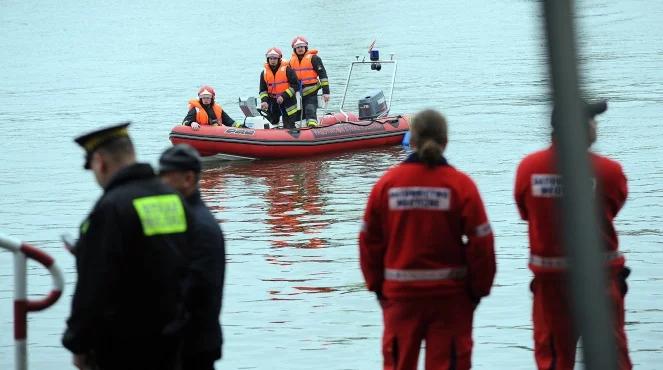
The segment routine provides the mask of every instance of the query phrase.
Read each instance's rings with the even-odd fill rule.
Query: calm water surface
[[[215,86],[222,105],[236,120],[241,114],[235,102],[238,96],[256,95],[264,50],[275,44],[287,51],[292,36],[303,32],[320,51],[331,80],[333,105],[339,103],[348,65],[375,37],[384,55],[394,51],[400,64],[392,112],[413,112],[429,106],[442,110],[450,120],[451,140],[447,155],[451,163],[471,174],[479,185],[495,230],[499,265],[494,292],[482,303],[476,315],[474,369],[533,369],[525,223],[520,222],[510,194],[515,168],[522,155],[548,144],[547,76],[538,1],[341,1],[279,2],[199,2],[116,1],[105,4],[89,1],[44,2],[5,0],[0,5],[0,117],[5,145],[0,153],[0,232],[44,247],[64,270],[67,284],[64,298],[50,309],[30,316],[29,345],[31,369],[70,369],[70,355],[59,345],[75,281],[74,260],[60,247],[59,234],[75,231],[100,193],[90,173],[82,171],[82,151],[72,143],[72,137],[101,125],[129,119],[141,160],[153,163],[168,144],[168,130],[185,115],[186,102],[203,82]],[[203,195],[225,230],[229,258],[223,320],[227,341],[220,369],[372,369],[380,367],[381,314],[371,294],[366,293],[358,266],[356,239],[361,215],[370,188],[383,171],[406,156],[405,150],[399,146],[331,156],[280,161],[208,164],[202,179]],[[630,197],[617,222],[622,247],[633,270],[627,304],[627,329],[634,363],[638,369],[659,369],[663,359],[663,170],[661,145],[663,106],[663,4],[659,1],[585,1],[577,2],[582,66],[586,89],[610,100],[610,110],[600,117],[600,137],[596,149],[621,161],[629,178]],[[0,252],[0,369],[13,369],[12,308],[12,259],[8,253]],[[366,73],[351,85],[350,107],[360,95],[387,81],[389,71]],[[41,267],[29,265],[30,293],[37,295],[50,289],[50,278]]]

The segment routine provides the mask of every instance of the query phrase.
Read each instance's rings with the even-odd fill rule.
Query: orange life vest
[[[287,63],[282,61],[281,66],[277,69],[276,74],[273,73],[271,67],[268,63],[265,63],[264,68],[264,78],[267,85],[267,91],[270,96],[273,96],[281,94],[287,90],[290,87],[289,84],[286,71],[288,66]]]
[[[294,52],[292,55],[289,63],[291,68],[295,71],[299,80],[301,81],[302,85],[309,85],[314,84],[318,82],[318,73],[314,70],[311,59],[315,55],[319,52],[315,49],[311,49],[306,52],[304,56],[300,60],[298,55]]]
[[[195,107],[196,111],[196,122],[202,125],[207,125],[211,124],[207,112],[201,104],[197,99],[193,99],[189,101],[189,110]],[[217,118],[217,122],[220,126],[222,123],[222,117],[223,109],[219,104],[215,103],[213,106],[213,109]]]

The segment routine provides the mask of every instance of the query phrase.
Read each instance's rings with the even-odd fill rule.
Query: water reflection
[[[305,273],[306,267],[296,268],[297,272],[293,274],[294,264],[332,264],[336,262],[321,250],[330,246],[328,238],[322,237],[324,229],[332,222],[324,214],[324,209],[327,205],[326,198],[321,185],[321,177],[326,167],[323,159],[302,159],[285,161],[229,162],[207,163],[201,182],[201,189],[211,209],[218,215],[223,214],[224,209],[239,211],[254,228],[251,239],[267,241],[270,247],[262,254],[265,262],[276,267],[273,276],[260,279],[268,285],[267,290],[270,300],[291,300],[293,296],[305,293],[329,293],[337,290],[332,287],[310,286],[305,283],[318,280],[312,273]],[[317,266],[317,272],[325,270]],[[255,227],[263,224],[267,227]],[[241,202],[238,208],[236,202]]]
[[[329,245],[326,239],[314,236],[331,223],[322,216],[326,203],[320,187],[320,177],[323,167],[319,160],[298,159],[286,161],[268,161],[231,164],[205,171],[201,184],[203,193],[223,193],[226,186],[224,178],[231,177],[242,177],[246,185],[254,185],[257,179],[268,188],[262,195],[267,206],[265,222],[270,225],[271,235],[271,242],[274,248],[322,248]],[[223,210],[223,203],[214,203],[209,205],[217,212]]]

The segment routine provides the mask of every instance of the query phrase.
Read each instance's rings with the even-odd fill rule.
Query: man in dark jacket
[[[74,140],[86,150],[85,169],[91,169],[104,192],[80,228],[80,236],[76,246],[76,265],[78,276],[66,331],[62,339],[63,345],[74,354],[73,364],[80,369],[124,370],[176,369],[176,364],[180,334],[184,319],[184,301],[182,286],[186,273],[187,262],[183,252],[187,246],[188,212],[180,196],[159,180],[149,164],[136,163],[133,145],[128,135],[128,123],[93,131]]]
[[[224,238],[218,223],[201,198],[199,187],[201,164],[198,152],[193,148],[185,144],[180,144],[167,149],[161,156],[159,162],[159,172],[163,181],[181,193],[192,212],[192,235],[193,239],[187,254],[190,260],[190,275],[187,286],[187,306],[191,314],[191,319],[185,331],[183,357],[183,367],[187,370],[213,370],[215,361],[221,358],[222,334],[219,319],[221,308],[225,266],[225,255]]]

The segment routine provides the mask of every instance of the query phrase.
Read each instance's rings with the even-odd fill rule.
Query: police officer
[[[159,180],[150,165],[136,162],[134,148],[127,131],[128,122],[82,135],[74,140],[86,151],[85,168],[92,170],[98,183],[103,189],[103,193],[88,216],[80,227],[80,236],[76,248],[76,265],[78,277],[66,330],[62,340],[64,346],[73,353],[73,363],[80,369],[96,368],[104,370],[174,369],[183,318],[183,302],[182,285],[186,272],[187,261],[182,253],[187,245],[188,214],[179,195]]]
[[[534,354],[538,369],[549,369],[570,370],[574,369],[578,336],[573,326],[569,304],[566,270],[567,263],[560,236],[558,202],[563,193],[561,178],[556,169],[555,152],[555,141],[548,148],[530,154],[522,160],[517,170],[514,195],[522,219],[528,222],[530,251],[529,267],[535,275],[531,285],[533,301]],[[590,152],[589,156],[594,169],[596,198],[601,210],[599,215],[604,247],[604,258],[610,279],[608,294],[614,310],[614,333],[617,346],[618,368],[622,370],[630,370],[632,366],[628,351],[625,329],[624,296],[626,292],[625,279],[629,272],[625,265],[625,258],[618,250],[618,240],[613,221],[625,202],[627,195],[627,180],[619,163],[606,157]],[[607,103],[603,101],[592,103],[583,102],[588,138],[588,148],[596,141],[596,123],[595,116],[607,110]],[[558,110],[553,110],[552,121],[553,131],[558,122]]]
[[[221,357],[222,335],[219,319],[221,308],[225,266],[225,257],[224,238],[218,223],[201,198],[199,187],[201,164],[198,152],[187,144],[178,144],[166,150],[161,156],[159,162],[159,173],[163,181],[181,193],[192,212],[192,232],[193,240],[187,253],[190,260],[191,275],[188,284],[187,305],[191,314],[190,322],[185,331],[182,362],[185,370],[214,370],[214,362]]]

